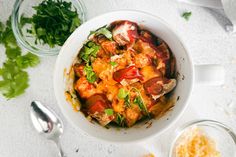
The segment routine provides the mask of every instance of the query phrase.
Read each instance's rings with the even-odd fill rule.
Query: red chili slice
[[[128,67],[123,69],[117,70],[119,71],[114,72],[113,77],[114,80],[118,82],[120,82],[124,79],[133,79],[135,78],[142,79],[142,75],[140,74],[138,69],[134,66],[130,66]]]
[[[154,77],[156,78],[153,78],[149,80],[144,83],[144,88],[145,90],[148,94],[157,95],[161,93],[163,89],[163,78],[159,77]]]
[[[96,95],[92,95],[91,98],[90,96],[86,102],[86,106],[88,110],[88,112],[92,114],[96,112],[101,113],[102,111],[103,113],[105,109],[109,107],[109,103],[105,95],[101,94],[94,94]]]

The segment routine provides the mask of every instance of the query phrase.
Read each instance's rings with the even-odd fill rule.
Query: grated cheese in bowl
[[[216,145],[214,141],[211,138],[207,136],[205,132],[199,128],[195,126],[196,127],[192,127],[186,130],[178,139],[175,147],[174,154],[175,157],[221,157],[221,156],[220,152],[216,149]]]

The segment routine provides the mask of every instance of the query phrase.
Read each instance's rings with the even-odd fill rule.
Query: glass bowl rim
[[[172,157],[174,148],[175,148],[175,145],[180,136],[188,129],[194,126],[205,126],[218,128],[222,129],[222,131],[226,132],[231,138],[235,144],[235,148],[236,146],[236,135],[232,129],[226,125],[221,122],[214,120],[204,119],[200,119],[202,120],[196,120],[188,122],[181,126],[176,129],[174,133],[175,134],[173,140],[172,140],[170,148],[168,157]]]
[[[53,56],[58,54],[61,48],[42,49],[35,47],[37,48],[34,48],[24,40],[23,36],[21,35],[18,22],[19,10],[19,9],[21,5],[24,0],[16,0],[14,4],[11,19],[11,24],[12,30],[17,42],[20,46],[34,54],[42,57],[45,56]],[[81,18],[82,24],[86,21],[86,8],[84,3],[83,0],[69,0],[71,1],[73,6],[76,6],[76,8],[80,8],[81,9],[76,11],[81,14]]]

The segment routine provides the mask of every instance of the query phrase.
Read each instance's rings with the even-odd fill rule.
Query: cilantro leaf
[[[20,27],[22,27],[26,24],[31,24],[32,20],[31,18],[26,17],[22,14],[20,18]]]
[[[192,14],[192,12],[184,12],[182,15],[183,18],[187,21],[188,21]]]
[[[9,59],[15,59],[19,56],[21,55],[21,51],[20,47],[12,48],[8,48],[7,46],[6,50],[6,54]]]
[[[78,17],[77,15],[76,18],[75,16],[72,20],[72,23],[70,29],[71,34],[77,27],[81,25],[81,22],[79,18]]]
[[[16,62],[19,67],[23,69],[30,67],[33,67],[37,65],[37,63],[38,65],[40,61],[39,58],[35,55],[33,54],[28,52],[26,55],[17,57]]]
[[[97,77],[91,66],[87,65],[86,65],[84,69],[84,71],[86,74],[86,79],[87,79],[89,83],[94,83],[96,81]]]
[[[0,22],[0,43],[2,43],[2,35],[4,31],[4,26],[2,22]]]
[[[143,100],[142,96],[140,92],[137,88],[132,88],[132,90],[136,91],[137,95],[138,94],[135,98],[133,102],[133,103],[138,105],[141,111],[143,111],[148,115],[146,116],[150,117],[149,113],[145,104]]]
[[[129,93],[124,99],[124,102],[127,107],[131,107],[130,97]]]
[[[120,88],[118,92],[118,95],[117,95],[119,99],[123,99],[127,97],[126,96],[130,93],[123,88]]]
[[[144,103],[141,96],[140,95],[136,97],[133,102],[139,106],[140,110],[144,111],[149,117],[149,114],[145,104]]]
[[[113,109],[105,109],[105,113],[109,116],[113,115]]]
[[[126,118],[119,113],[117,113],[116,119],[116,123],[117,121],[118,125],[123,126],[124,124],[124,119]]]
[[[96,31],[91,31],[89,36],[94,35],[100,35],[101,34],[105,36],[106,38],[111,39],[112,39],[112,35],[111,31],[110,31],[105,27],[103,27],[101,28]]]
[[[82,51],[80,53],[80,57],[87,63],[88,63],[92,60],[91,59],[96,57],[97,53],[100,48],[100,46],[91,41],[87,42],[89,43],[86,43],[82,49]]]
[[[75,8],[73,8],[72,4],[73,3],[60,0],[44,0],[36,6],[33,7],[36,13],[33,15],[31,19],[23,19],[22,23],[24,24],[26,22],[31,22],[31,27],[27,32],[36,37],[35,41],[36,45],[39,42],[43,44],[47,44],[51,47],[55,47],[57,45],[62,46],[66,40],[75,29],[81,24],[81,19],[80,21],[79,16]]]
[[[118,65],[116,62],[111,61],[110,64],[114,67]]]
[[[23,56],[21,54],[21,48],[18,46],[15,38],[11,28],[11,23],[10,18],[9,18],[6,25],[6,27],[3,31],[3,26],[0,26],[0,43],[4,44],[4,45],[6,49],[6,54],[7,58],[3,65],[0,69],[0,91],[2,95],[9,99],[12,98],[19,96],[19,95],[23,94],[28,87],[29,77],[27,72],[22,69],[30,66],[33,67],[39,63],[39,58],[33,54],[29,53]]]
[[[8,60],[3,66],[1,69],[1,75],[3,79],[3,80],[0,81],[0,90],[5,97],[10,99],[19,95],[20,95],[25,92],[25,90],[28,86],[28,76],[27,72],[24,71],[17,67],[15,62],[10,60]]]
[[[7,60],[4,64],[3,62],[3,67],[1,69],[1,75],[4,80],[11,80],[15,77],[13,76],[20,72],[21,69],[17,66],[16,66],[15,62],[11,60]]]

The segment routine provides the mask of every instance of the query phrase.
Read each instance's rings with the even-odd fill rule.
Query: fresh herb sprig
[[[84,69],[86,75],[86,79],[87,79],[89,83],[94,83],[96,81],[97,77],[95,73],[92,68],[93,67],[87,64]]]
[[[99,29],[95,31],[91,31],[89,37],[91,36],[95,36],[94,35],[96,36],[99,35],[103,35],[107,38],[111,40],[112,39],[112,35],[111,31],[106,28],[107,27],[101,27],[103,28],[99,28]]]
[[[119,126],[124,126],[124,123],[125,117],[119,113],[118,112],[116,118],[116,122],[117,122]]]
[[[97,77],[91,65],[92,60],[97,57],[97,52],[99,51],[100,47],[100,46],[95,43],[91,41],[90,41],[85,44],[84,45],[81,52],[80,51],[80,55],[79,53],[81,59],[85,61],[86,65],[84,69],[84,71],[86,74],[86,79],[89,81],[87,82],[94,83],[96,81]]]
[[[91,41],[90,41],[85,44],[84,45],[81,52],[80,53],[80,59],[81,57],[83,61],[84,60],[87,64],[90,63],[92,59],[96,58],[97,54],[98,50],[99,52],[100,46],[95,43]]]
[[[123,88],[120,88],[118,92],[117,98],[118,97],[120,99],[124,99],[124,102],[127,107],[130,107],[131,105],[129,93],[129,91],[127,91]]]
[[[183,14],[182,12],[182,16],[187,22],[189,20],[192,14],[192,12],[184,12]]]
[[[132,90],[133,90],[138,94],[135,98],[133,102],[139,106],[140,110],[145,112],[146,113],[148,117],[150,117],[149,113],[145,104],[143,100],[142,96],[140,92],[137,88],[132,88]]]
[[[29,33],[36,37],[35,43],[37,44],[39,42],[43,44],[47,44],[51,47],[55,47],[57,45],[62,46],[66,40],[70,35],[81,23],[81,21],[78,16],[76,9],[73,8],[71,2],[67,2],[63,0],[44,0],[37,6],[33,7],[36,12],[32,17],[33,18],[23,18],[24,22],[29,23],[30,23],[32,27],[28,30],[28,34]]]
[[[17,44],[16,40],[12,31],[11,26],[10,17],[5,26],[1,23],[0,26],[0,43],[4,45],[6,49],[5,53],[7,58],[3,65],[0,69],[0,91],[5,98],[10,99],[18,96],[24,93],[28,86],[29,78],[28,74],[25,70],[26,68],[35,66],[40,62],[38,57],[30,53],[25,54],[27,55],[22,55],[22,53],[21,49]]]

